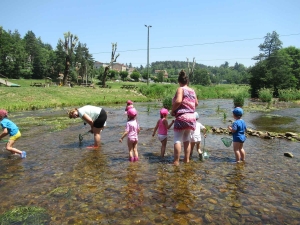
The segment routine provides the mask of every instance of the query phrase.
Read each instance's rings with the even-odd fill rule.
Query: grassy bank
[[[32,87],[30,85],[36,82],[45,84],[44,80],[22,80],[9,80],[12,82],[21,85],[21,87],[11,87],[1,86],[0,91],[1,97],[0,102],[1,108],[4,108],[11,112],[11,111],[34,110],[46,108],[50,108],[74,106],[80,106],[88,104],[94,105],[123,104],[129,99],[133,100],[135,102],[142,102],[153,101],[159,99],[163,99],[167,97],[173,97],[177,89],[178,85],[174,84],[152,84],[148,86],[144,83],[126,82],[106,82],[111,88],[102,88],[96,85],[94,88],[88,87],[75,86],[71,88],[69,87],[52,86],[46,87]],[[217,85],[212,87],[192,86],[195,90],[199,99],[218,98],[232,98],[237,93],[242,92],[248,94],[248,86],[228,85]],[[136,85],[138,88],[135,90],[128,90],[120,88],[124,84]]]

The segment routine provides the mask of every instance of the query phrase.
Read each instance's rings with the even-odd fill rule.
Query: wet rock
[[[217,201],[215,199],[209,198],[208,201],[209,202],[213,204],[217,204]]]
[[[186,204],[182,203],[178,203],[176,206],[176,210],[177,210],[183,213],[187,213],[190,212],[190,209]]]
[[[212,216],[210,214],[206,213],[205,212],[205,216],[204,216],[206,221],[211,223],[213,220]]]
[[[297,133],[290,132],[286,132],[285,135],[287,137],[294,137],[298,136]]]
[[[293,154],[289,152],[285,152],[284,155],[284,156],[288,157],[293,158]]]

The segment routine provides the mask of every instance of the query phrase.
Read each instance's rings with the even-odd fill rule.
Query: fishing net
[[[221,140],[226,147],[230,147],[232,143],[232,139],[227,137],[223,137],[222,139],[221,137]]]
[[[81,134],[79,134],[79,142],[81,143],[83,139],[83,135]]]

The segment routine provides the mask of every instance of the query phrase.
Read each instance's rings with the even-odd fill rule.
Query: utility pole
[[[149,28],[153,27],[150,25],[146,25],[144,26],[148,28],[148,32],[147,45],[147,85],[149,85]]]

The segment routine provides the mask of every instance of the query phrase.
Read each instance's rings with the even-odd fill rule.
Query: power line
[[[185,45],[171,46],[160,47],[154,48],[149,48],[153,50],[166,49],[175,48],[190,47],[194,46],[209,45],[218,44],[227,43],[238,42],[249,41],[254,40],[263,39],[266,37],[261,37],[259,38],[253,38],[243,39],[233,40],[223,41],[215,42],[211,42],[196,44]],[[132,49],[134,50],[130,50],[118,51],[119,52],[130,52],[141,51],[145,51],[148,49]],[[300,35],[300,33],[295,33],[297,34],[278,35],[281,36],[285,36],[285,37],[289,36],[293,36]],[[112,53],[110,52],[100,52],[96,53],[90,53],[93,54],[103,54]]]

